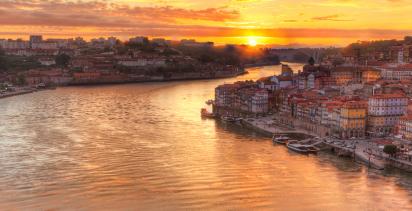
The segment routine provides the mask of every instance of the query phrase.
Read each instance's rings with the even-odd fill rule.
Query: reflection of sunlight
[[[256,80],[261,77],[281,73],[281,65],[248,68],[249,73],[236,77],[212,80],[133,84],[91,87],[67,87],[48,92],[40,92],[33,96],[16,97],[0,101],[0,107],[6,107],[0,114],[0,120],[9,124],[0,124],[0,196],[0,206],[8,211],[8,205],[36,209],[40,206],[61,207],[61,200],[68,200],[66,205],[82,208],[125,209],[136,206],[142,209],[167,209],[171,207],[190,209],[241,209],[248,210],[275,207],[294,210],[315,209],[334,210],[344,209],[351,210],[388,206],[392,211],[399,207],[407,207],[411,189],[408,175],[390,173],[394,179],[371,171],[349,160],[344,160],[328,153],[321,153],[316,156],[305,156],[288,151],[285,147],[272,144],[271,140],[240,126],[216,122],[212,119],[200,119],[200,107],[205,106],[205,101],[214,97],[216,85],[244,80]],[[295,72],[302,69],[303,64],[284,63],[290,65]],[[257,45],[264,43],[264,38],[257,37]],[[43,195],[33,194],[43,190],[47,191]],[[354,199],[363,203],[351,203]],[[61,195],[65,198],[45,194]],[[47,181],[49,174],[53,180]],[[68,102],[60,104],[61,99]],[[54,105],[52,110],[49,105]]]

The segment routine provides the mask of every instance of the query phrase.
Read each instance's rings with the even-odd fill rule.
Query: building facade
[[[402,136],[402,138],[407,140],[412,141],[412,117],[410,114],[408,117],[408,115],[400,118],[398,129],[398,134]]]
[[[366,121],[367,111],[367,103],[364,101],[349,101],[344,103],[340,110],[339,121],[337,131],[339,137],[344,139],[355,138],[364,138],[365,136]]]
[[[404,64],[406,65],[393,66],[389,66],[382,68],[381,73],[383,79],[388,80],[411,80],[412,78],[412,65],[410,64]]]
[[[407,110],[408,104],[408,99],[405,95],[401,94],[381,94],[370,97],[368,103],[368,119],[367,132],[369,136],[376,137],[385,136],[389,135],[394,134],[396,125],[398,124],[401,116],[405,115]]]

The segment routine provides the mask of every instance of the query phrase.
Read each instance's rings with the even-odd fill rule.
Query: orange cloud
[[[32,33],[41,33],[49,37],[82,36],[86,37],[99,36],[117,36],[124,39],[131,36],[141,35],[153,37],[165,37],[176,39],[192,37],[202,40],[210,39],[219,43],[238,43],[247,42],[246,37],[251,36],[261,37],[262,42],[281,44],[295,43],[340,45],[364,39],[383,39],[400,38],[411,33],[409,21],[412,17],[411,6],[400,0],[314,0],[310,2],[299,0],[278,2],[274,4],[268,0],[196,0],[176,0],[170,1],[156,0],[152,1],[146,0],[133,1],[129,0],[99,0],[95,1],[85,0],[0,0],[0,37],[10,37],[25,36]],[[332,15],[330,11],[338,11]]]
[[[239,15],[237,11],[221,9],[222,8],[209,8],[198,10],[180,8],[176,8],[171,6],[155,7],[132,7],[126,4],[108,3],[98,1],[88,2],[76,1],[78,2],[64,1],[30,0],[21,1],[6,0],[0,4],[0,13],[3,18],[0,18],[0,24],[7,25],[28,25],[51,26],[86,26],[109,27],[141,27],[146,24],[173,23],[180,19],[193,20],[199,20],[217,22],[237,19]]]
[[[343,19],[342,20],[341,15],[335,14],[336,15],[332,15],[322,16],[312,17],[312,20],[319,21],[338,21],[336,22],[345,21],[353,21],[349,19]]]

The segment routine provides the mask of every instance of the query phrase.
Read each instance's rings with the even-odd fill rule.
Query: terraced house
[[[375,137],[379,137],[394,134],[395,130],[395,126],[399,123],[400,117],[406,114],[408,105],[408,98],[403,94],[385,94],[375,95],[370,97],[368,103],[368,119],[367,132],[369,136]]]
[[[407,115],[400,118],[399,126],[398,131],[399,129],[398,134],[401,135],[402,138],[407,140],[412,141],[412,117],[411,115]]]
[[[365,136],[366,121],[367,111],[367,101],[349,101],[344,103],[340,110],[339,120],[338,125],[337,132],[339,137],[344,139],[353,138],[364,138]]]
[[[381,68],[381,74],[383,79],[390,80],[411,80],[412,78],[412,64],[405,64],[403,65],[387,65]]]

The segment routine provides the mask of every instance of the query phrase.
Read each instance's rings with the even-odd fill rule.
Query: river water
[[[270,139],[232,125],[225,125],[213,120],[201,120],[200,110],[206,100],[213,97],[215,87],[219,84],[248,79],[254,79],[280,72],[280,66],[249,69],[250,74],[230,79],[81,87],[69,87],[8,98],[0,100],[0,210],[62,210],[153,210],[200,209],[225,210],[229,209],[312,210],[412,210],[412,175],[395,170],[379,171],[371,170],[348,159],[339,158],[327,153],[321,153],[317,156],[305,156],[288,151],[284,146],[273,146]],[[295,69],[301,66],[293,65]]]

